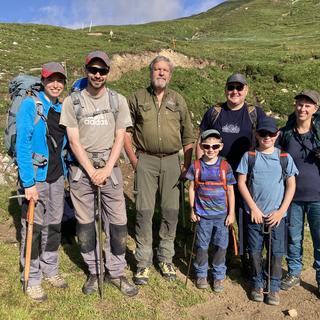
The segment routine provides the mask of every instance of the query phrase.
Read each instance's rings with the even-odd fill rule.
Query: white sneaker
[[[41,286],[42,285],[38,285],[38,286],[27,287],[26,292],[27,295],[33,300],[38,302],[42,302],[46,300],[47,300],[47,296]]]
[[[50,283],[53,287],[58,288],[62,288],[64,289],[68,287],[68,285],[64,278],[58,274],[57,275],[50,277],[44,278],[44,280]]]

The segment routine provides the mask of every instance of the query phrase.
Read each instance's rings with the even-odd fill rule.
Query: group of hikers
[[[200,125],[199,136],[196,140],[187,104],[181,95],[168,87],[173,71],[173,64],[167,57],[157,56],[150,64],[150,86],[139,90],[127,99],[105,85],[111,66],[110,59],[104,51],[92,51],[85,59],[85,77],[61,104],[59,98],[63,91],[67,80],[65,69],[60,63],[50,62],[42,65],[41,78],[42,88],[38,98],[28,97],[23,100],[16,118],[16,158],[19,176],[18,193],[23,194],[20,262],[22,267],[21,281],[27,281],[26,294],[34,301],[43,301],[48,298],[41,285],[42,279],[57,288],[67,288],[68,284],[59,272],[58,252],[61,236],[61,222],[64,204],[65,176],[68,182],[77,221],[77,237],[81,255],[88,269],[88,276],[82,288],[83,294],[91,294],[98,291],[102,281],[113,285],[130,298],[138,293],[138,286],[148,285],[150,270],[155,260],[163,277],[170,281],[176,280],[176,271],[173,263],[175,238],[179,212],[179,180],[189,180],[190,220],[195,223],[195,253],[194,265],[196,287],[200,289],[208,288],[209,246],[212,250],[211,272],[212,286],[215,292],[222,292],[226,273],[226,257],[229,239],[229,227],[237,220],[243,251],[242,258],[243,268],[250,271],[250,299],[278,306],[280,289],[288,290],[300,284],[302,265],[305,214],[308,218],[314,249],[314,266],[320,295],[320,211],[319,136],[316,113],[320,102],[320,94],[313,90],[305,90],[294,97],[295,107],[285,127],[279,130],[274,119],[265,115],[261,107],[246,102],[249,86],[244,75],[236,73],[229,76],[225,84],[226,102],[213,105],[204,115]],[[135,232],[136,248],[135,253],[136,267],[131,284],[126,275],[127,218],[121,171],[118,165],[118,160],[123,147],[134,170],[134,189],[136,212]],[[27,214],[30,201],[35,202],[30,269],[27,280],[24,272],[26,254]],[[160,204],[161,214],[157,252],[154,260],[152,224],[156,201]],[[96,222],[96,205],[101,216],[105,242],[98,234]],[[285,254],[289,272],[283,279],[281,263]],[[263,259],[262,253],[265,242],[267,246],[267,264]],[[185,161],[180,165],[179,152],[182,148]],[[192,160],[193,149],[197,160]],[[64,151],[67,146],[67,157]]]

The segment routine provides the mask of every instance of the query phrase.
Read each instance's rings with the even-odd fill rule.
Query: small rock
[[[12,44],[14,45],[18,45],[18,43],[14,41]]]
[[[290,309],[292,310],[288,310],[288,313],[291,318],[294,318],[298,316],[298,313],[296,309]]]

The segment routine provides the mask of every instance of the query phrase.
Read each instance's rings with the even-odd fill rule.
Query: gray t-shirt
[[[265,216],[269,215],[272,212],[279,209],[283,200],[285,187],[282,177],[282,170],[279,157],[279,149],[277,149],[271,154],[262,153],[256,150],[256,157],[255,164],[252,170],[252,182],[249,191],[255,203]],[[287,168],[285,169],[285,173],[288,177],[296,175],[299,173],[293,161],[292,157],[288,154],[288,159]],[[248,152],[246,152],[242,158],[236,172],[242,174],[248,174]]]
[[[60,124],[71,128],[79,128],[80,142],[81,144],[87,152],[103,152],[111,148],[113,144],[116,130],[131,127],[132,123],[129,109],[126,98],[118,93],[118,98],[119,106],[116,118],[110,107],[108,90],[107,88],[106,93],[98,97],[91,96],[86,89],[81,91],[80,97],[81,107],[82,105],[79,122],[77,119],[70,95],[64,100],[60,120]],[[102,110],[108,111],[104,113],[98,113]]]

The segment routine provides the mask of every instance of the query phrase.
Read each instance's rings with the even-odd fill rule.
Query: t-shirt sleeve
[[[125,97],[119,94],[119,111],[117,115],[116,124],[116,130],[121,129],[125,129],[127,128],[132,127],[132,122],[130,114],[129,107],[127,101]]]
[[[193,161],[189,168],[185,176],[186,179],[191,181],[194,180],[195,176],[194,163]]]
[[[295,164],[293,159],[289,153],[288,156],[288,161],[286,169],[285,168],[285,173],[287,177],[289,177],[294,176],[299,174],[299,172]]]
[[[237,168],[236,172],[242,174],[247,174],[248,172],[248,153],[246,152],[243,156]]]
[[[232,185],[237,183],[233,173],[233,171],[230,165],[228,163],[227,178],[227,185]]]
[[[207,110],[207,111],[204,115],[201,122],[199,128],[200,126],[200,131],[202,132],[209,129],[213,129],[211,127],[212,111],[213,108],[211,106],[211,108]]]
[[[61,112],[60,121],[60,125],[62,125],[66,127],[75,128],[79,127],[78,126],[78,122],[76,118],[75,112],[72,101],[70,96],[66,97],[63,103]]]

